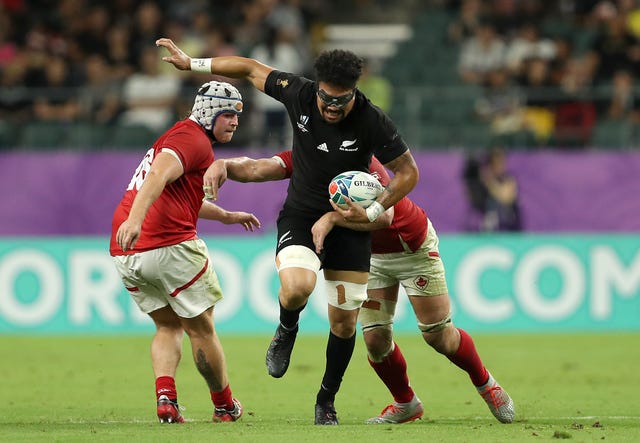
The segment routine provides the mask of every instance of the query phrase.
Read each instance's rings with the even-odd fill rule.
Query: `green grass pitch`
[[[269,442],[273,443],[322,442],[541,442],[568,439],[576,441],[640,442],[640,357],[638,333],[509,335],[472,334],[484,362],[516,402],[517,422],[504,426],[495,420],[462,371],[424,344],[417,334],[396,337],[408,362],[412,385],[425,404],[425,419],[404,425],[364,425],[364,420],[377,414],[392,398],[367,364],[360,332],[356,350],[336,402],[340,427],[318,427],[313,425],[314,399],[324,367],[325,337],[300,335],[288,373],[280,380],[267,376],[263,357],[271,337],[221,335],[227,358],[233,393],[243,402],[245,414],[240,422],[216,424],[210,422],[212,408],[206,386],[195,370],[186,338],[182,363],[177,378],[180,402],[186,407],[184,425],[161,425],[156,421],[154,388],[149,356],[150,336],[40,337],[0,336],[0,367],[2,371],[2,402],[0,417],[0,442],[83,442],[88,441],[141,442]]]

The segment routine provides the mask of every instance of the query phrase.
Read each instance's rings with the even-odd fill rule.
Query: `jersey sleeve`
[[[375,156],[373,156],[369,167],[370,173],[379,180],[383,187],[386,187],[390,181],[390,176],[385,168]]]
[[[378,119],[378,125],[375,126],[375,133],[374,140],[379,140],[383,143],[377,143],[374,152],[375,155],[382,164],[388,163],[410,149],[399,133],[395,125],[390,118],[380,111],[379,110]]]
[[[267,77],[265,84],[265,93],[275,99],[284,104],[290,103],[294,101],[305,87],[309,87],[313,82],[305,78],[295,74],[274,70]]]
[[[212,147],[210,141],[206,135],[187,130],[180,130],[171,134],[165,139],[161,149],[170,149],[180,158],[185,173],[202,169],[206,169],[212,161]]]
[[[293,170],[293,158],[291,150],[287,150],[279,153],[273,156],[285,170],[285,178],[290,178],[292,174]]]

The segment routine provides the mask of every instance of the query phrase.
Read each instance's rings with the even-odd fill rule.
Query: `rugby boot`
[[[160,423],[183,423],[184,419],[181,414],[179,405],[175,402],[170,400],[166,395],[161,395],[157,402],[157,415],[159,419]]]
[[[489,373],[489,378],[486,384],[480,387],[477,387],[478,392],[485,401],[495,418],[502,423],[512,423],[515,416],[515,409],[513,401],[509,395]]]
[[[414,395],[413,399],[407,403],[400,403],[394,402],[383,409],[379,416],[368,419],[365,423],[370,424],[399,424],[414,421],[420,419],[423,415],[424,411],[422,403],[417,396]]]
[[[212,417],[212,422],[230,422],[237,421],[241,417],[243,413],[243,409],[240,401],[234,398],[233,401],[234,407],[231,411],[224,408],[216,408]]]
[[[315,406],[315,425],[338,425],[338,421],[337,414],[333,402],[327,402],[319,405],[318,402]]]
[[[271,342],[266,355],[266,364],[269,375],[275,378],[280,378],[285,374],[288,368],[292,351],[294,346],[298,329],[298,325],[296,325],[294,329],[290,330],[285,329],[282,325],[279,325]]]

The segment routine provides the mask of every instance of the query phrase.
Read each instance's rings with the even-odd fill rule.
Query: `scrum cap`
[[[214,124],[216,117],[220,114],[226,112],[241,114],[243,106],[241,94],[235,87],[226,82],[210,81],[201,86],[196,95],[191,114],[205,130],[210,131]]]

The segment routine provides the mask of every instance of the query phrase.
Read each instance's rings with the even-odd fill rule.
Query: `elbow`
[[[380,217],[381,229],[385,229],[390,227],[392,223],[393,219],[393,216],[391,216],[385,213],[385,214]]]
[[[379,229],[385,229],[391,226],[391,225],[393,221],[395,211],[393,206],[388,209],[382,214],[380,216],[376,221],[380,225]]]
[[[408,172],[406,182],[408,186],[407,185],[408,192],[409,192],[415,188],[419,180],[419,171],[418,166],[414,164],[410,169]]]

